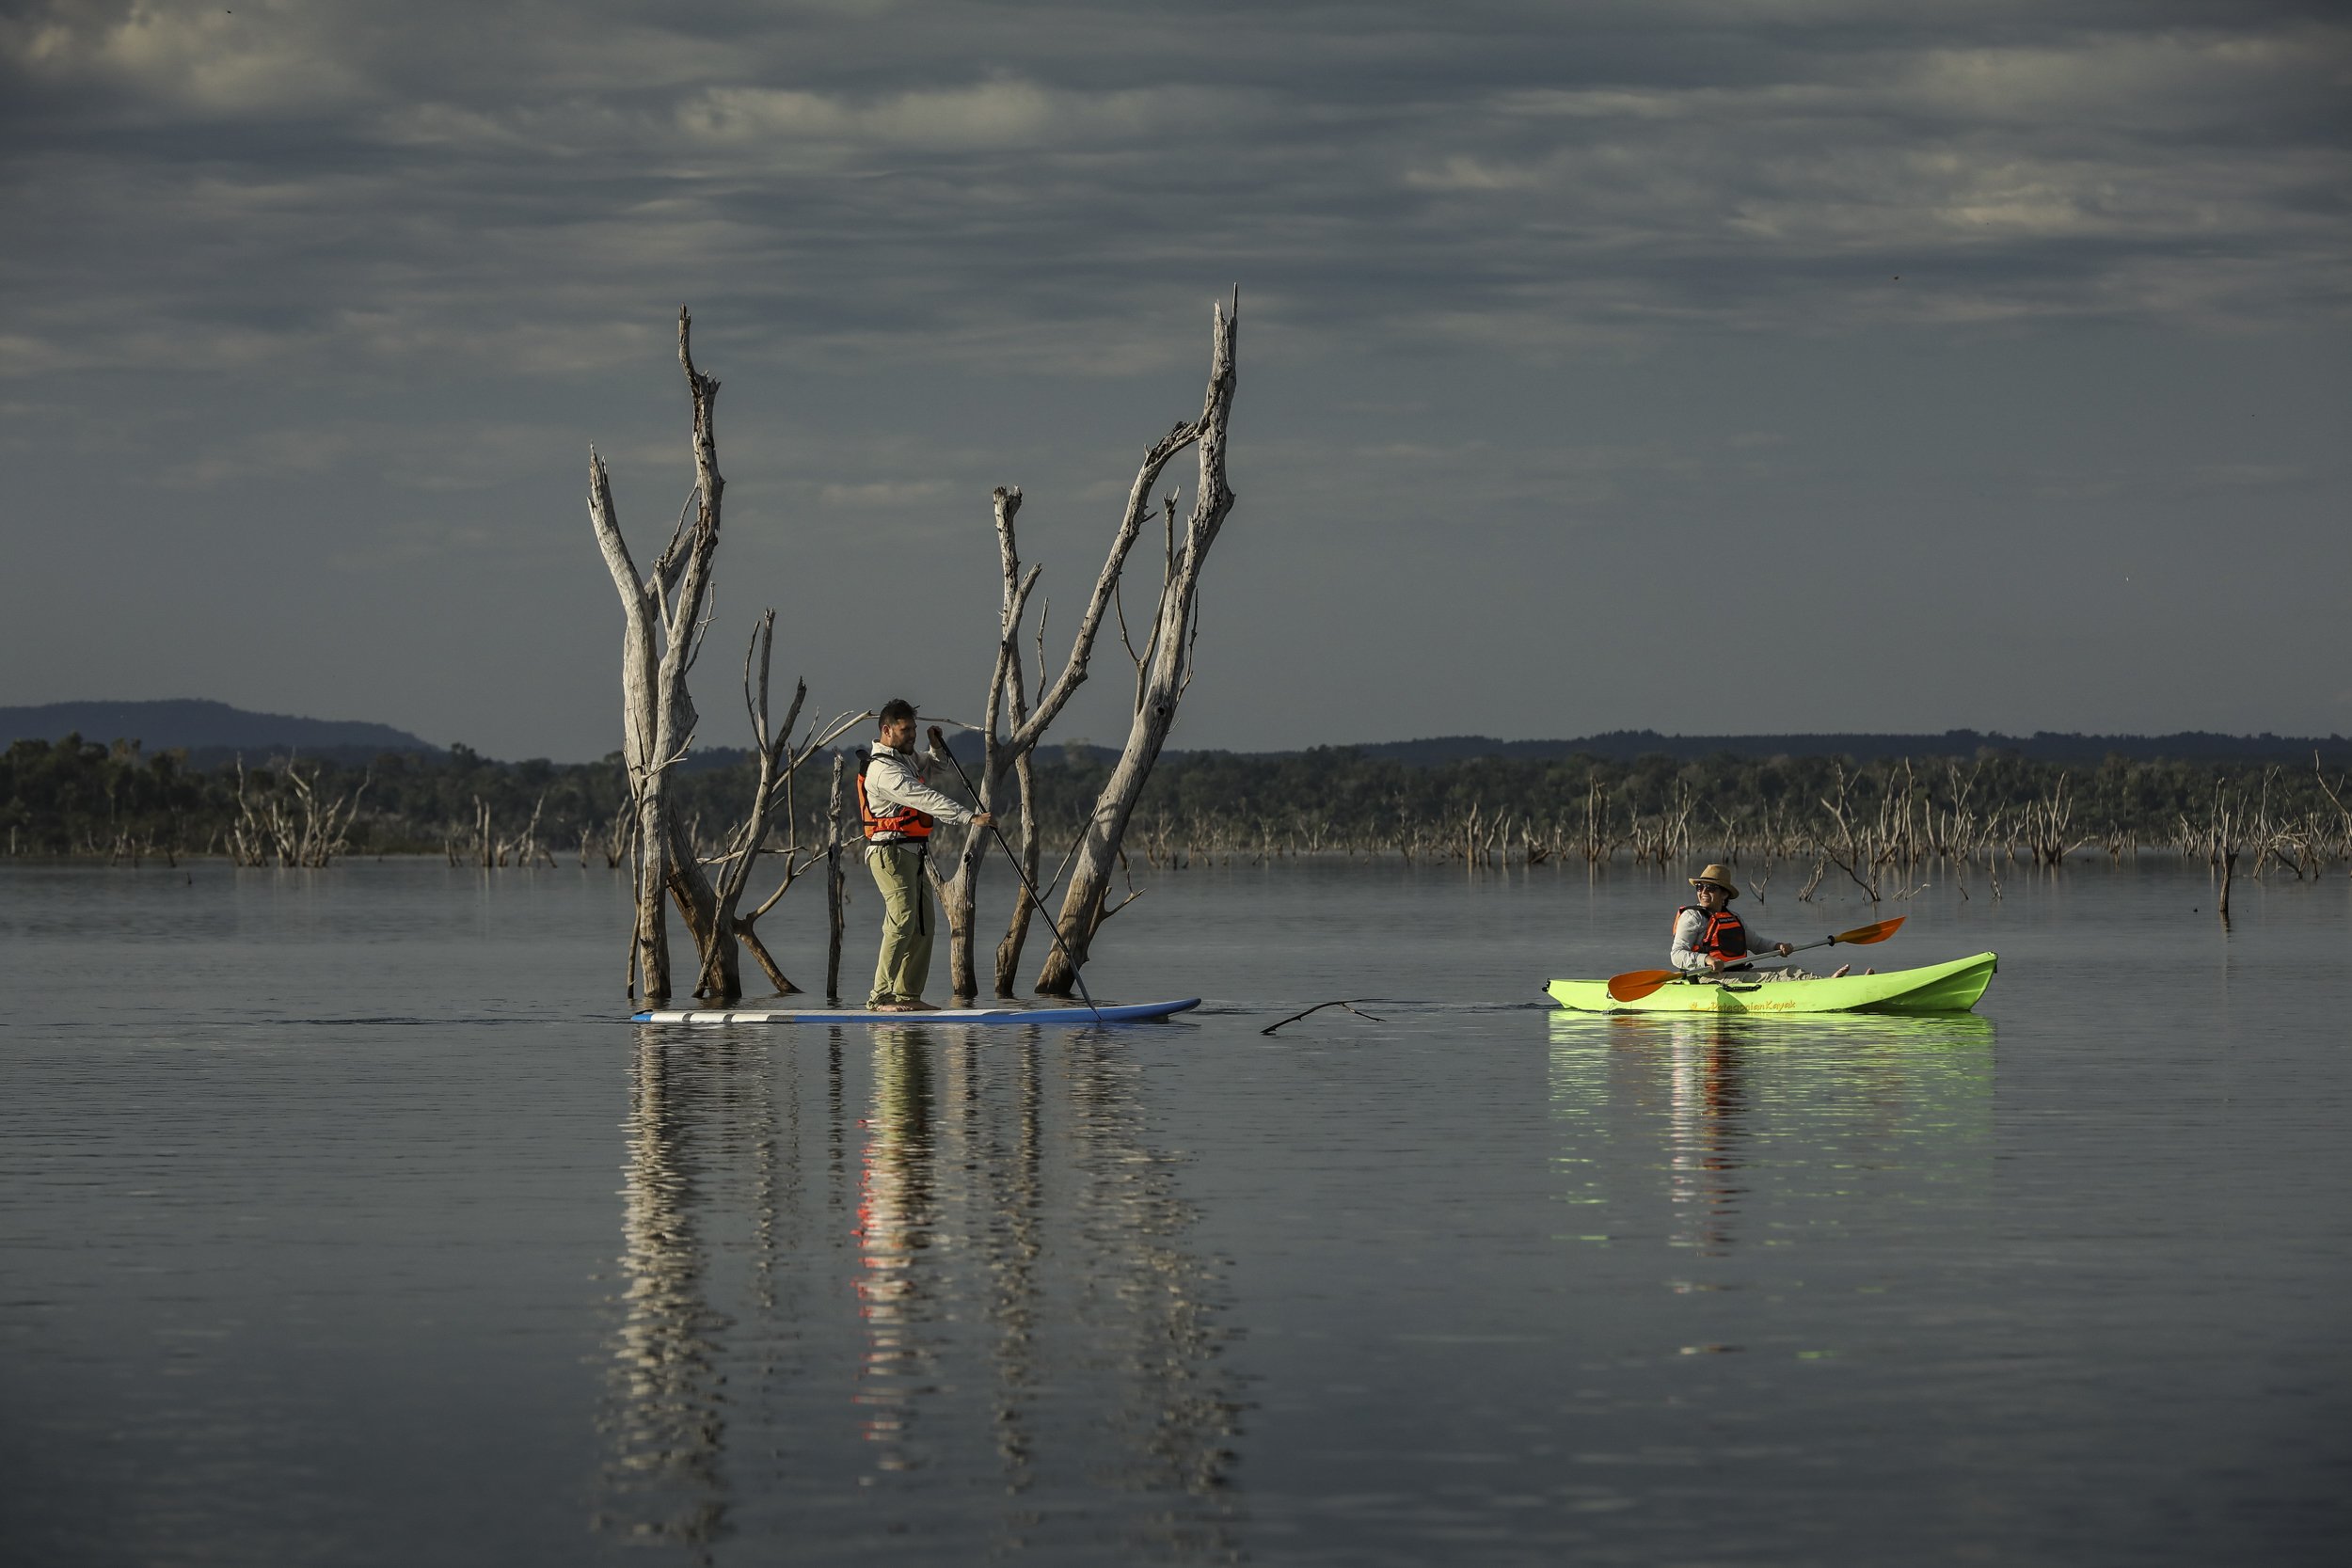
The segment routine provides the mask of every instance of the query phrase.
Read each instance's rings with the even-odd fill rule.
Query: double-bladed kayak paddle
[[[1666,984],[1689,978],[1685,972],[1670,969],[1650,969],[1625,973],[1611,977],[1606,986],[1609,996],[1616,1002],[1629,1003],[1646,997]],[[1792,954],[1822,946],[1844,944],[1855,945],[1875,943],[1890,938],[1908,917],[1902,916],[1877,922],[1789,949]]]

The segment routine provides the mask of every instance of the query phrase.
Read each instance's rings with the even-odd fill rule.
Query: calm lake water
[[[1706,1022],[1578,1019],[1550,1010],[1544,980],[1659,964],[1680,884],[1620,867],[1492,872],[1342,862],[1164,873],[1104,933],[1098,997],[1208,996],[1181,1021],[1123,1029],[636,1027],[622,1019],[626,892],[612,873],[360,863],[321,873],[0,864],[0,1560],[10,1563],[1178,1562],[2342,1562],[2352,1548],[2352,1166],[2345,1028],[2352,879],[2240,884],[2225,935],[2202,869],[2098,861],[1889,904],[1797,904],[1785,868],[1752,920],[1792,939],[1909,913],[1882,967],[1997,949],[2002,969],[1976,1017]],[[771,940],[803,980],[822,977],[815,884],[790,894]],[[871,970],[871,888],[853,909],[852,984]],[[1378,1019],[1329,1009],[1266,1038],[1265,1023],[1338,996]]]

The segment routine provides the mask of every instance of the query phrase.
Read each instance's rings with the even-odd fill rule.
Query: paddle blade
[[[1884,941],[1890,937],[1905,923],[1907,915],[1867,925],[1836,935],[1831,939],[1833,944],[1869,944]]]
[[[1655,969],[1624,973],[1612,977],[1607,984],[1607,992],[1613,1001],[1629,1003],[1646,997],[1661,987],[1681,977],[1680,972],[1669,969]]]

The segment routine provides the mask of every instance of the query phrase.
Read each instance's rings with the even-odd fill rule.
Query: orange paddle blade
[[[1882,942],[1892,936],[1908,917],[1904,916],[1864,926],[1836,935],[1831,939],[1832,944],[1867,944]]]
[[[1612,977],[1607,984],[1607,991],[1612,999],[1623,1003],[1636,1001],[1652,993],[1664,985],[1682,978],[1680,972],[1670,969],[1654,969],[1624,973]]]

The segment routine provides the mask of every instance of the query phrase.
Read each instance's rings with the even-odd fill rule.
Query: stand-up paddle
[[[1615,1001],[1627,1004],[1646,997],[1666,984],[1689,978],[1685,972],[1672,969],[1650,969],[1625,973],[1611,977],[1606,986],[1609,996]],[[1870,944],[1887,940],[1908,918],[1899,916],[1790,948],[1791,954],[1823,946],[1842,944]]]
[[[1079,972],[1080,966],[1064,942],[1058,931],[1057,923],[1046,909],[1024,867],[993,820],[989,824],[991,832],[1006,854],[1031,902],[1046,922],[1047,929],[1056,946],[1072,967],[1072,976],[1083,1000],[1098,1023],[1103,1022],[1101,1009],[1094,1004]],[[930,736],[936,750],[948,760],[968,795],[977,803],[977,792],[946,744],[943,733],[936,724],[930,728]]]

